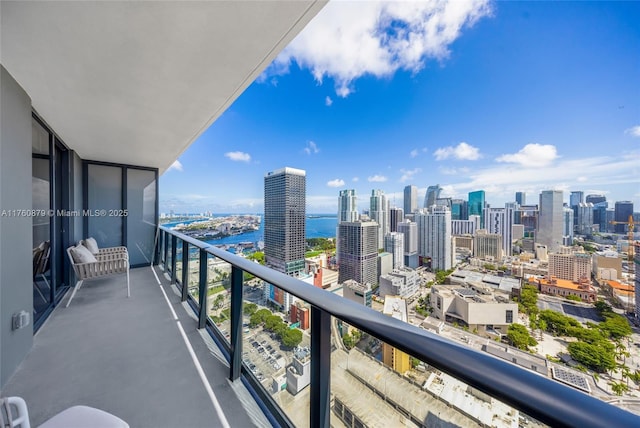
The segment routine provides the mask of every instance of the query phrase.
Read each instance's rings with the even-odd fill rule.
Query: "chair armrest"
[[[106,254],[119,253],[128,253],[127,247],[123,246],[118,246],[116,247],[100,248],[99,251],[98,255]]]

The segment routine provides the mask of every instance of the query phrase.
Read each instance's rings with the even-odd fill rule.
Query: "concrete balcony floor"
[[[70,291],[36,335],[31,351],[0,393],[4,396],[22,396],[28,404],[32,426],[36,426],[68,407],[81,404],[102,409],[123,419],[132,427],[190,427],[225,426],[224,418],[230,427],[271,426],[240,380],[232,383],[228,380],[229,368],[221,353],[206,332],[198,331],[194,312],[180,301],[177,290],[156,267],[157,279],[150,267],[131,269],[131,298],[126,298],[126,279],[124,275],[85,282],[68,308],[64,307],[69,297]],[[201,377],[195,359],[202,366]],[[207,392],[209,386],[215,397]]]

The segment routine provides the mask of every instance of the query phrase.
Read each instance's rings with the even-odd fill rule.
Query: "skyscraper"
[[[505,256],[512,256],[512,230],[514,222],[515,203],[507,203],[504,208],[485,208],[485,228],[489,234],[499,234],[502,238],[502,247]]]
[[[393,269],[398,269],[404,266],[404,234],[397,232],[391,232],[386,234],[384,240],[384,251],[392,254],[393,258]]]
[[[593,230],[594,223],[594,207],[592,203],[582,203],[578,205],[577,210],[578,217],[577,220],[577,226],[576,233],[583,235],[591,235]]]
[[[406,219],[398,224],[398,232],[403,233],[404,235],[404,265],[412,268],[416,268],[419,266],[418,253],[418,239],[417,224],[414,222]]]
[[[524,192],[516,192],[515,194],[515,198],[518,205],[523,206],[521,205],[526,205],[526,193]]]
[[[349,189],[347,190],[343,190],[339,192],[338,211],[338,223],[344,221],[355,221],[358,219],[357,200],[356,191],[353,189]]]
[[[547,190],[541,192],[539,199],[539,209],[536,242],[546,246],[549,252],[556,252],[562,244],[563,230],[563,192],[559,190]]]
[[[363,219],[353,222],[341,222],[338,227],[341,238],[339,245],[339,284],[351,279],[361,284],[367,284],[376,285],[378,281],[377,275],[378,239],[378,225],[376,222]]]
[[[460,199],[451,199],[451,206],[452,220],[468,220],[468,204],[466,200]]]
[[[614,220],[617,222],[622,222],[626,223],[628,221],[629,217],[633,215],[633,208],[634,210],[633,202],[629,201],[617,201],[615,204],[615,211]],[[627,233],[627,224],[615,224],[614,232],[622,234]]]
[[[417,204],[417,187],[414,185],[409,185],[404,188],[404,213],[409,214],[414,213],[417,209],[418,205]]]
[[[594,204],[594,206],[599,203],[606,202],[606,197],[603,195],[595,194],[591,194],[586,196],[586,198],[585,202]]]
[[[370,206],[369,215],[372,220],[378,223],[379,227],[379,231],[377,243],[382,247],[384,237],[389,231],[389,203],[383,191],[378,189],[379,190],[373,190],[370,199]]]
[[[434,206],[429,212],[424,212],[416,214],[416,220],[418,231],[418,252],[421,257],[431,259],[431,268],[434,270],[447,270],[451,268],[452,264],[451,233],[451,213],[447,207]]]
[[[442,189],[438,184],[427,187],[424,204],[424,208],[428,209],[432,206],[437,204],[437,200],[440,196]]]
[[[304,271],[305,264],[304,260],[306,243],[305,238],[306,190],[306,171],[294,168],[286,167],[266,174],[264,181],[264,242],[265,264],[269,267],[292,276],[297,276]],[[268,285],[266,291],[268,299],[288,309],[291,303],[288,295],[275,287]]]
[[[582,191],[572,191],[570,194],[570,207],[574,208],[572,207],[579,205],[579,204],[584,202],[584,192]]]
[[[477,191],[469,192],[468,197],[468,212],[469,216],[474,215],[480,216],[480,227],[483,228],[485,227],[484,217],[485,199],[485,192],[482,190]]]
[[[567,246],[573,245],[573,236],[576,222],[574,218],[574,209],[577,210],[577,206],[573,208],[563,206],[563,226],[562,241],[562,245]]]
[[[392,232],[396,232],[398,223],[402,222],[404,218],[403,211],[401,208],[391,207],[389,210],[390,226],[389,231]]]

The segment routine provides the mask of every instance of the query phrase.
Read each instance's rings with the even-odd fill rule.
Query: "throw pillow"
[[[93,263],[97,261],[95,257],[87,248],[82,245],[77,246],[72,248],[71,253],[74,263],[80,264],[89,263]]]
[[[94,255],[98,254],[99,252],[99,248],[97,243],[95,239],[91,237],[89,237],[82,242],[85,247]]]

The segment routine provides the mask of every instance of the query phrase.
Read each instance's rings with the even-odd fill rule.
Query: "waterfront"
[[[306,238],[332,238],[336,236],[337,218],[336,214],[309,214],[306,219]],[[213,239],[206,239],[202,241],[215,245],[228,245],[237,244],[243,242],[247,242],[256,243],[264,240],[264,222],[261,221],[259,229],[251,232],[228,236],[223,238]],[[172,228],[179,224],[187,224],[196,221],[201,221],[202,217],[198,219],[164,223],[164,226]],[[219,214],[214,217],[225,216],[230,216],[234,214]]]

